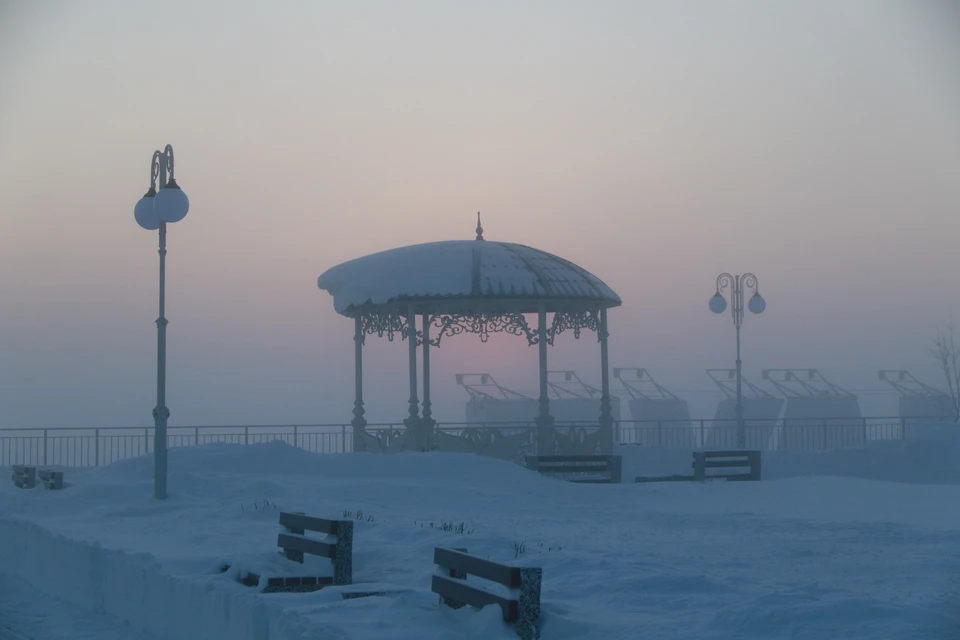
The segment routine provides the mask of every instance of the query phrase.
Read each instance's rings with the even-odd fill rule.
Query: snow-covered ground
[[[86,612],[130,627],[129,639],[142,630],[160,639],[516,638],[496,608],[443,610],[429,589],[433,546],[465,547],[483,557],[544,567],[542,638],[800,639],[849,638],[959,638],[960,622],[960,436],[946,429],[903,443],[879,443],[865,451],[807,454],[765,453],[763,483],[577,485],[540,477],[511,463],[462,454],[312,454],[278,442],[248,446],[219,444],[174,449],[170,461],[170,500],[152,500],[152,459],[131,459],[103,468],[67,470],[68,487],[59,492],[17,490],[8,482],[0,486],[0,588],[20,581],[52,598],[43,601],[50,611]],[[328,518],[363,511],[355,526],[354,583],[392,590],[388,596],[343,600],[335,586],[309,594],[262,594],[235,581],[237,571],[284,567],[276,549],[278,510],[294,510]],[[690,452],[623,447],[625,477],[689,471]],[[10,614],[10,598],[0,597],[0,625]],[[463,533],[440,530],[444,523],[463,526]]]
[[[146,633],[117,618],[92,612],[87,608],[61,601],[53,601],[40,590],[12,576],[0,574],[0,640],[159,640],[154,636]]]

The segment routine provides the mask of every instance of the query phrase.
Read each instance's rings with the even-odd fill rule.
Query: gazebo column
[[[355,399],[353,413],[354,417],[351,423],[353,430],[353,438],[352,451],[357,452],[366,451],[364,436],[367,422],[364,417],[363,398],[362,352],[364,341],[364,335],[361,315],[358,314],[355,318]]]
[[[607,321],[607,312],[605,308],[600,310],[598,333],[600,345],[601,373],[601,393],[599,425],[600,429],[600,452],[604,455],[609,455],[613,453],[613,425],[612,406],[609,387],[608,338]]]
[[[430,393],[430,337],[429,333],[430,325],[430,318],[428,314],[423,314],[421,319],[423,339],[422,345],[423,351],[422,357],[423,361],[423,389],[422,420],[425,431],[431,431],[435,424],[432,418],[432,413]]]
[[[547,324],[545,308],[541,305],[538,312],[539,377],[539,410],[535,422],[537,429],[537,456],[551,455],[555,453],[554,419],[550,414],[547,375],[548,368],[547,363]]]
[[[408,416],[404,421],[407,438],[407,447],[416,450],[422,450],[422,440],[419,413],[419,404],[417,394],[417,350],[416,315],[411,305],[407,310],[406,318],[407,322],[406,334],[408,342],[409,364],[409,384],[410,388],[408,404]]]

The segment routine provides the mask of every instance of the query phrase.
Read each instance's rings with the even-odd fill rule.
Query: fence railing
[[[153,452],[154,427],[101,427],[94,428],[0,429],[0,467],[23,464],[75,467],[103,465]],[[820,451],[863,447],[870,441],[903,439],[918,424],[936,419],[929,418],[872,417],[852,419],[745,421],[746,446],[751,449]],[[353,430],[349,424],[189,426],[168,427],[167,442],[170,448],[216,443],[253,444],[279,440],[312,452],[339,453],[352,451]],[[737,426],[732,420],[686,420],[682,421],[615,421],[614,441],[624,445],[697,449],[704,448],[728,448],[737,446]],[[462,436],[494,430],[503,435],[536,429],[535,424],[529,423],[442,423],[437,427],[446,434]],[[367,432],[403,431],[401,423],[367,424]],[[596,428],[596,424],[556,422],[557,429],[575,427]]]

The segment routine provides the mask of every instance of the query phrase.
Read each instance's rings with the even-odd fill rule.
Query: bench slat
[[[709,459],[715,457],[747,457],[759,453],[759,451],[741,450],[728,450],[726,451],[712,451],[696,452],[697,454],[702,455]]]
[[[704,465],[705,469],[718,468],[750,467],[752,463],[748,460],[744,461],[732,460],[705,460]],[[694,461],[691,466],[696,468],[698,462]]]
[[[435,547],[434,563],[442,567],[462,572],[501,584],[510,588],[518,588],[521,583],[520,568],[507,566],[446,548]],[[466,602],[461,598],[450,596]]]
[[[277,545],[282,548],[302,552],[321,557],[333,559],[335,555],[336,546],[325,542],[279,532],[278,537]]]
[[[690,475],[673,475],[671,476],[649,477],[636,477],[634,482],[638,483],[672,482],[688,481],[686,482],[694,481],[694,476]]]
[[[481,588],[471,586],[465,581],[433,574],[432,578],[431,591],[445,598],[465,603],[473,607],[480,608],[492,604],[497,604],[502,609],[503,619],[507,622],[513,622],[519,618],[519,607],[517,601],[508,599],[489,592]]]
[[[575,455],[569,456],[530,456],[540,464],[545,463],[571,463],[600,462],[607,463],[610,456]]]
[[[540,465],[537,470],[541,473],[609,473],[609,466],[605,464],[601,465],[559,466],[555,465]]]
[[[279,524],[284,527],[291,529],[304,530],[336,535],[338,531],[338,521],[307,516],[300,514],[281,512],[279,518]]]

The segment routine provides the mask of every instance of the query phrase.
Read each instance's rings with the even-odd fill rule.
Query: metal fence
[[[99,466],[153,452],[154,427],[103,427],[89,428],[0,429],[0,466],[27,464],[72,467]],[[905,439],[911,429],[931,418],[880,417],[852,419],[746,421],[746,446],[751,449],[820,451],[863,447],[870,441]],[[339,453],[352,451],[352,427],[348,424],[315,425],[253,425],[168,427],[167,444],[172,448],[214,443],[253,444],[279,440],[312,452]],[[614,441],[626,445],[696,449],[737,447],[737,428],[733,421],[694,420],[690,421],[616,421]],[[471,437],[502,436],[535,429],[533,423],[486,424],[442,423],[437,428],[452,436]],[[373,434],[403,430],[403,424],[367,424],[367,431]],[[597,425],[556,422],[557,429],[580,426],[595,429]]]

